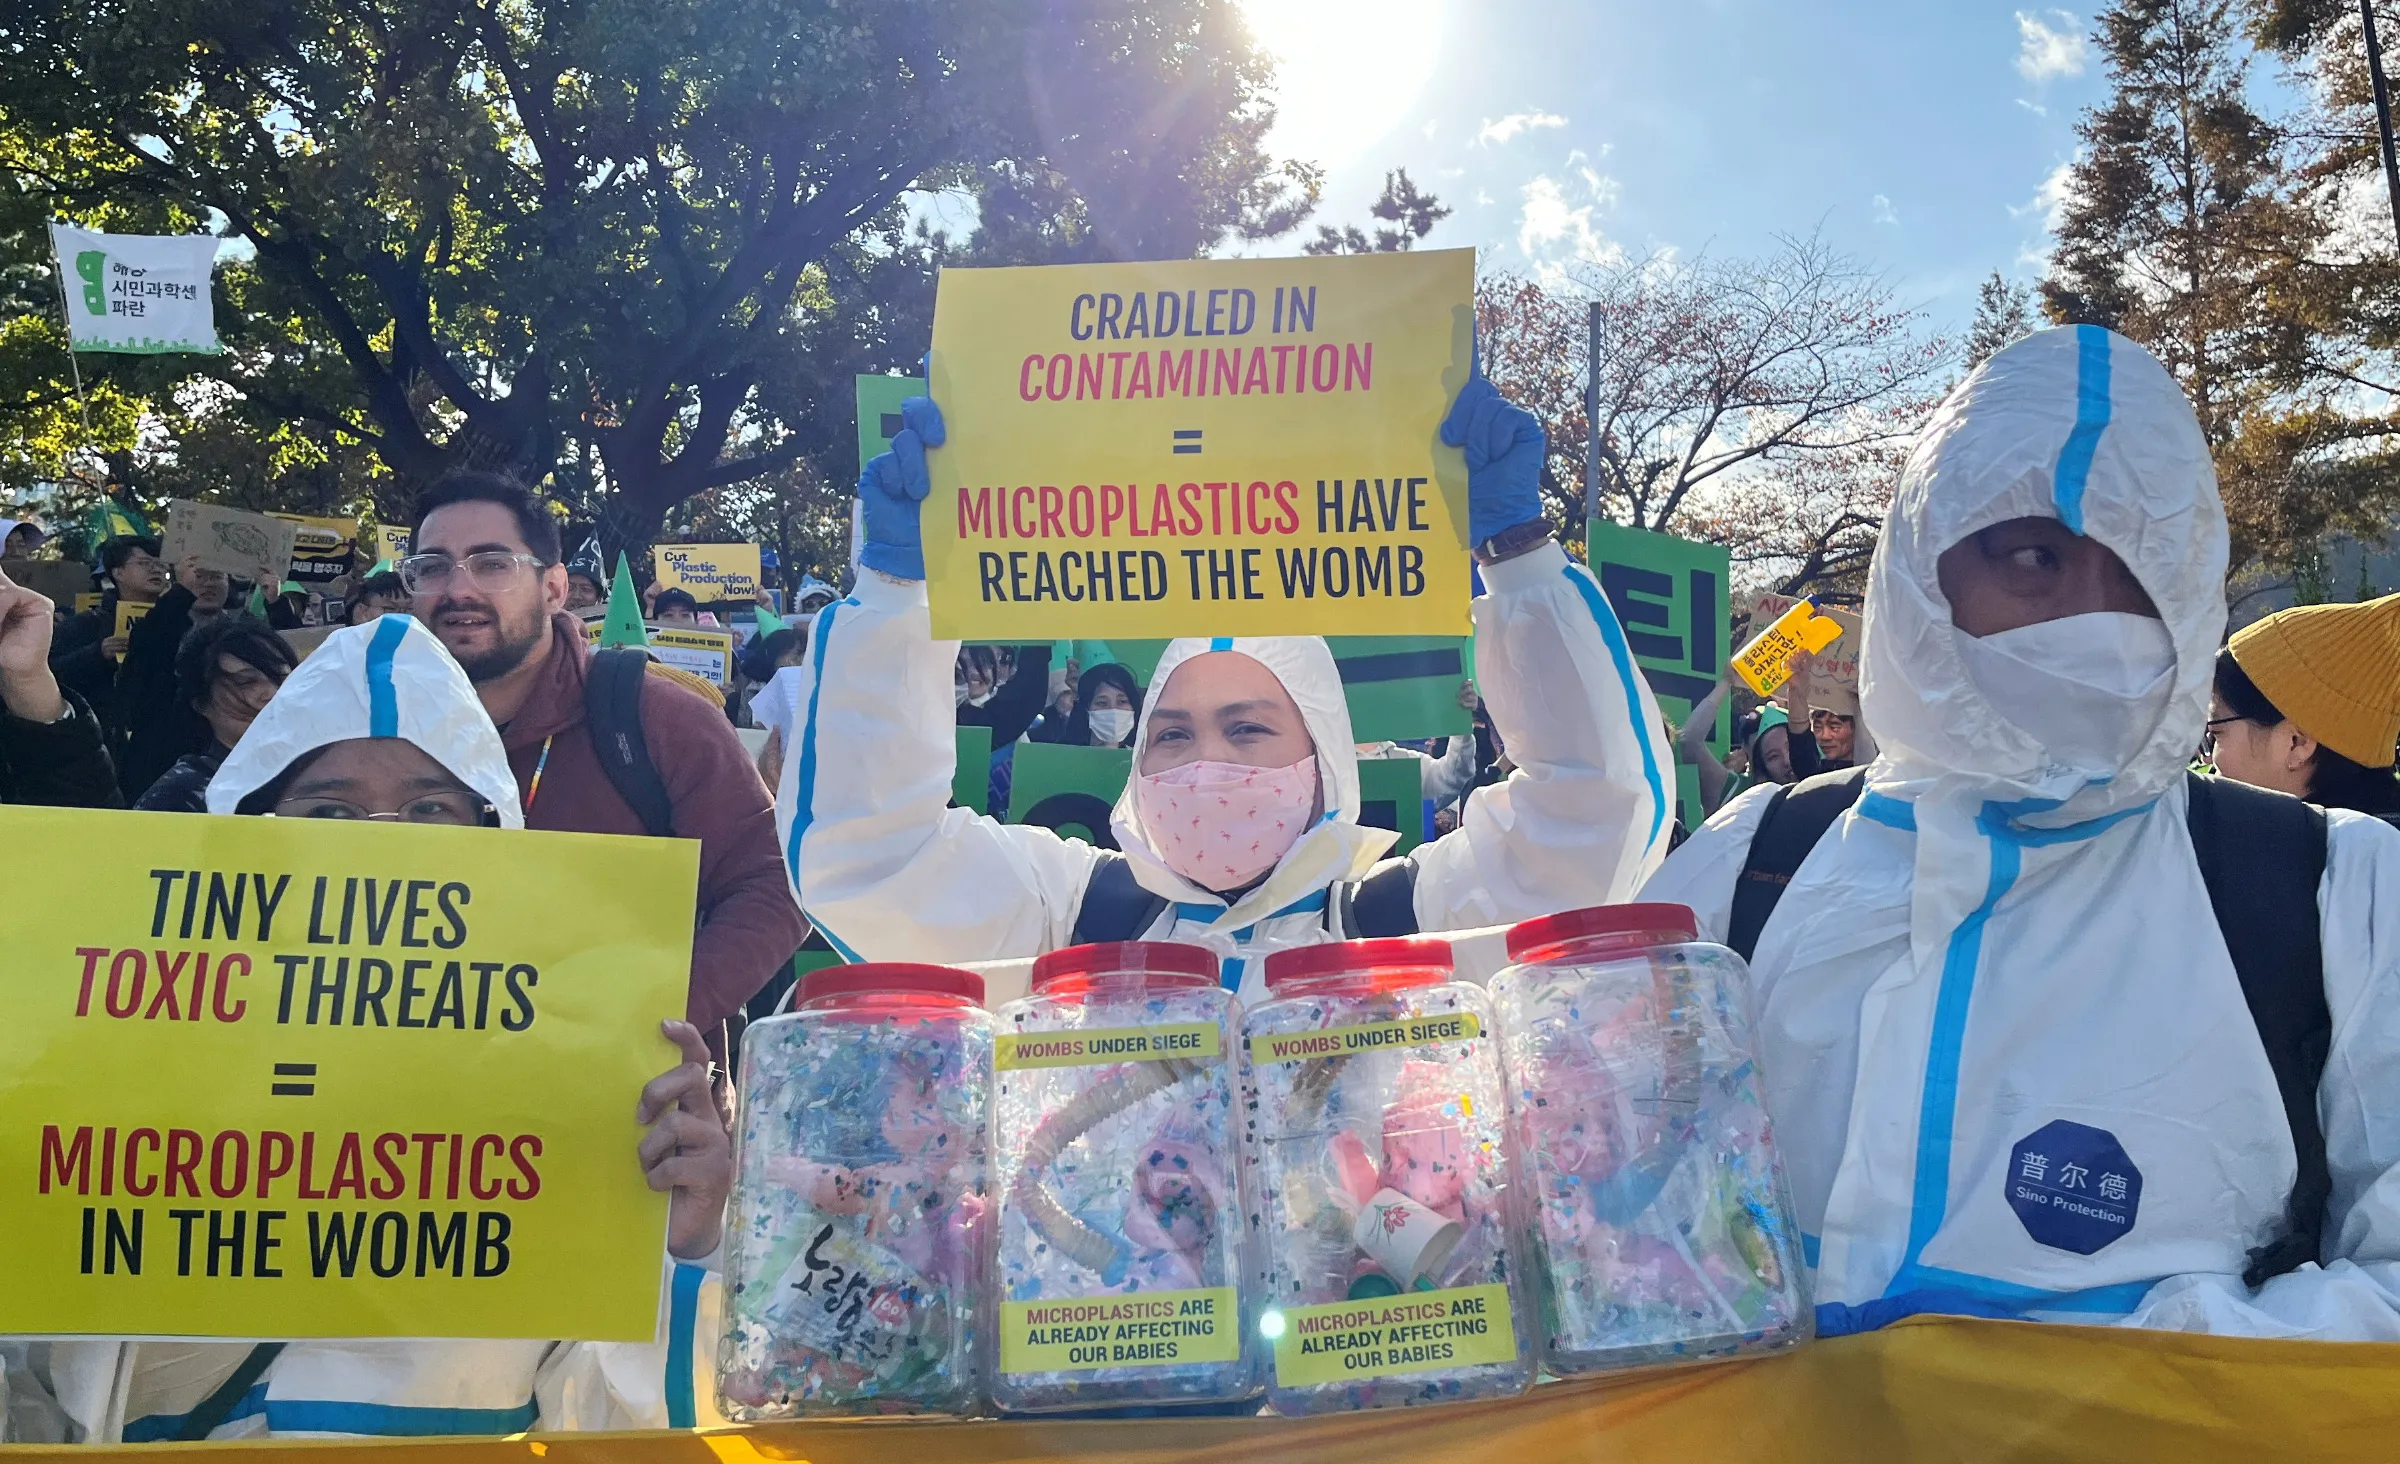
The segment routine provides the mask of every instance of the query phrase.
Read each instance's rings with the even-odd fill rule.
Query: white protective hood
[[[2032,806],[2011,810],[2025,827],[2058,828],[2148,804],[2174,784],[2199,741],[2226,613],[2223,589],[2228,540],[2211,460],[2189,402],[2163,366],[2140,346],[2097,326],[2077,326],[2038,333],[1992,356],[1952,393],[1920,436],[1893,500],[1871,569],[1860,677],[1863,716],[1880,745],[1869,789],[1918,803],[1977,810],[1986,801]],[[2117,553],[2156,603],[2175,648],[2172,692],[2138,748],[2104,782],[2060,765],[1994,706],[1967,672],[1936,573],[1939,554],[1976,531],[2019,517],[2054,517]]]
[[[1112,813],[1113,834],[1145,889],[1185,904],[1218,905],[1220,898],[1177,875],[1164,862],[1138,821],[1134,802],[1139,749],[1146,745],[1150,715],[1174,670],[1195,656],[1229,650],[1253,658],[1276,676],[1298,706],[1314,743],[1324,808],[1321,821],[1298,840],[1264,882],[1241,899],[1216,923],[1242,926],[1339,881],[1362,877],[1398,839],[1397,833],[1358,825],[1360,797],[1356,755],[1345,693],[1331,652],[1321,637],[1182,638],[1171,642],[1154,669],[1133,739],[1137,764]]]
[[[430,631],[410,615],[388,614],[369,623],[335,631],[292,673],[234,748],[208,786],[208,811],[230,815],[247,795],[272,781],[302,755],[333,743],[369,737],[397,737],[413,743],[492,804],[504,828],[524,827],[516,783],[499,735],[463,670]]]

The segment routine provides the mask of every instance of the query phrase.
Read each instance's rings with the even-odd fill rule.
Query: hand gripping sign
[[[13,849],[78,848],[76,860],[22,860],[0,909],[0,1072],[0,1227],[11,1272],[0,1292],[0,1334],[270,1338],[359,1337],[651,1339],[656,1326],[666,1199],[647,1190],[637,1160],[636,1094],[676,1060],[657,1023],[684,1010],[698,853],[690,842],[416,825],[0,807],[0,844]]]
[[[930,387],[946,418],[948,444],[928,457],[932,488],[921,521],[935,635],[1016,641],[1066,637],[1311,634],[1462,635],[1469,629],[1466,482],[1461,452],[1438,443],[1439,424],[1472,370],[1472,252],[1464,250],[1302,259],[1198,261],[943,271],[937,298]]]

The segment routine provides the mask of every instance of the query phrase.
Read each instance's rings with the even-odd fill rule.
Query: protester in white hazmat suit
[[[958,645],[931,638],[915,511],[927,490],[922,449],[942,443],[940,416],[926,398],[911,399],[903,437],[861,477],[866,541],[857,592],[819,615],[778,800],[788,867],[808,917],[852,960],[1005,961],[1092,939],[1169,938],[1211,945],[1227,957],[1226,980],[1248,1000],[1263,995],[1263,953],[1361,933],[1460,931],[1628,897],[1668,846],[1673,766],[1655,706],[1599,586],[1549,538],[1535,486],[1543,449],[1539,423],[1472,378],[1442,429],[1469,466],[1470,526],[1489,592],[1474,602],[1477,657],[1491,714],[1521,768],[1508,782],[1475,793],[1456,832],[1376,870],[1396,834],[1360,825],[1354,742],[1341,683],[1326,643],[1314,636],[1175,640],[1157,665],[1135,734],[1134,772],[1111,822],[1123,858],[1029,825],[1007,825],[947,805],[955,760],[949,680]]]
[[[1828,1334],[1869,1328],[1921,1310],[2277,1336],[2400,1340],[2400,931],[2375,911],[2400,909],[2400,832],[2342,811],[2327,817],[2322,883],[2298,885],[2297,930],[2319,930],[2330,1040],[2314,1109],[2331,1184],[2320,1241],[2253,1290],[2242,1276],[2286,1229],[2302,1148],[2223,931],[2259,918],[2239,910],[2222,927],[2195,853],[2195,807],[2226,807],[2224,785],[2187,783],[2225,618],[2226,531],[2210,459],[2190,406],[2159,362],[2120,336],[2092,326],[2042,332],[1995,355],[1954,392],[1919,438],[1874,557],[1866,605],[1861,698],[1882,749],[1857,804],[1809,850],[1757,935],[1754,965],[1763,1073]],[[1641,898],[1690,904],[1712,936],[1726,933],[1750,844],[1777,790],[1756,789],[1726,807],[1652,878]],[[2306,818],[2299,805],[2276,800],[2257,811]]]
[[[686,1060],[644,1088],[632,1118],[650,1127],[637,1156],[654,1189],[672,1189],[669,1252],[663,1263],[661,1341],[641,1344],[471,1340],[303,1340],[274,1345],[108,1339],[0,1344],[8,1397],[5,1442],[130,1443],[188,1438],[494,1435],[530,1430],[657,1428],[715,1422],[712,1345],[695,1345],[694,1336],[713,1337],[717,1285],[709,1270],[731,1173],[730,1146],[708,1095],[706,1048],[692,1027],[673,1021],[664,1027]],[[271,812],[284,817],[362,817],[523,827],[516,787],[498,736],[467,678],[435,637],[413,618],[397,614],[335,633],[293,673],[234,749],[208,790],[211,813]]]

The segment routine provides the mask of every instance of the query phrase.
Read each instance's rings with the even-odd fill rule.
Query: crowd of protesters
[[[305,658],[227,577],[133,535],[101,546],[99,608],[70,616],[0,574],[0,802],[402,820],[698,840],[701,870],[685,1009],[666,1026],[682,1060],[640,1097],[645,1173],[677,1197],[668,1266],[706,1261],[730,1166],[709,1077],[811,932],[801,910],[851,928],[847,957],[971,960],[1037,954],[1122,916],[1119,934],[1291,944],[1358,935],[1370,903],[1416,930],[1466,930],[1583,902],[1672,899],[1754,962],[1768,1082],[1828,1331],[1863,1330],[1926,1309],[2356,1340],[2399,1340],[2400,975],[2375,934],[2371,905],[2400,874],[2400,599],[2286,610],[2223,640],[2224,524],[2189,407],[2153,360],[2116,336],[2050,332],[1994,356],[1952,398],[1949,425],[1900,487],[1867,592],[1859,685],[1837,684],[1806,657],[1772,699],[1717,686],[1675,735],[1622,659],[1622,627],[1543,524],[1527,466],[1540,464],[1539,426],[1475,381],[1455,409],[1486,582],[1477,610],[1480,664],[1508,670],[1456,691],[1469,731],[1414,744],[1354,741],[1331,657],[1313,637],[1177,643],[1149,676],[1091,644],[948,647],[930,638],[913,515],[939,411],[912,400],[907,440],[862,475],[866,548],[849,598],[814,580],[795,588],[792,625],[751,636],[724,691],[587,641],[584,623],[610,593],[597,564],[565,555],[556,518],[513,479],[453,472],[419,497],[409,556],[352,589],[340,628]],[[2162,1159],[2143,1236],[2101,1265],[2143,1273],[2033,1287],[2010,1236],[1958,1223],[1904,1179],[1930,1142],[2006,1166],[2015,1114],[1933,1107],[1973,1050],[1967,1084],[2033,1094],[2068,1083],[2081,1111],[2238,1196],[2241,1222],[2186,1195]],[[333,1386],[405,1413],[429,1377],[477,1373],[513,1401],[493,1424],[605,1427],[669,1421],[627,1370],[558,1342],[480,1358],[400,1341],[343,1377],[287,1363],[252,1414],[208,1416],[205,1387],[142,1388],[136,1354],[0,1353],[63,1399],[78,1367],[146,1399],[57,1420],[55,1438],[237,1437],[276,1431],[275,1400]],[[1014,749],[1028,743],[1133,751],[1136,770],[1101,851],[972,819],[928,775],[960,727],[989,733],[991,806],[1006,810]],[[2297,1056],[2242,1014],[2251,979],[2209,862],[2283,859],[2298,828],[2326,891],[2300,918],[2323,937],[2307,978],[2322,1040]],[[1196,770],[1241,778],[1299,815],[1264,867],[1211,874],[1158,836]],[[2138,445],[2058,484],[2092,351],[2117,358],[2114,392]],[[1360,819],[1359,759],[1415,763],[1425,848],[1402,859]],[[2050,1051],[2070,1022],[2105,1025],[2126,1051],[2157,1049],[2140,1096],[2103,1070],[2061,1079]],[[433,712],[395,738],[358,722],[370,654],[408,659]],[[1868,1006],[1898,1022],[1951,1023],[1942,1071],[1856,1035]],[[1672,740],[1697,774],[1704,825],[1671,857]],[[716,622],[688,593],[652,587],[647,618],[672,628]],[[1855,1104],[1947,1128],[1863,1132]],[[1745,703],[1729,757],[1707,748],[1727,700]],[[39,526],[0,519],[8,561],[39,547]],[[1924,950],[1938,968],[1908,1014],[1897,1005]],[[258,1354],[236,1345],[200,1373],[220,1384]],[[2087,984],[2104,966],[2125,1000],[2099,1010]],[[1968,992],[2009,1019],[1967,1034]],[[2276,1096],[2303,1069],[2317,1119]],[[2216,1102],[2209,1134],[2181,1118]],[[119,604],[149,608],[117,635]]]

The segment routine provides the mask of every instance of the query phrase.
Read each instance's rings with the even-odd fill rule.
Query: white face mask
[[[1114,747],[1122,743],[1133,729],[1136,714],[1129,708],[1093,708],[1088,715],[1088,721],[1096,745]]]
[[[2175,649],[2171,634],[2158,617],[2123,612],[2095,612],[2051,620],[1979,638],[1956,632],[1958,648],[1970,677],[1997,713],[2041,744],[2051,761],[2096,776],[2117,776],[2147,742],[2173,692]]]

